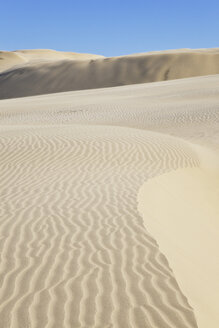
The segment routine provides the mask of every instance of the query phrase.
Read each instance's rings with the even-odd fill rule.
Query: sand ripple
[[[165,125],[156,132],[156,122],[153,129],[151,124],[157,121],[150,110],[150,105],[141,105],[141,101],[136,103],[137,110],[135,116],[131,108],[134,104],[129,87],[124,97],[125,89],[121,88],[121,95],[125,100],[123,106],[121,99],[116,102],[118,89],[115,89],[115,97],[102,123],[96,117],[106,112],[106,105],[101,105],[100,96],[97,90],[85,98],[80,94],[72,94],[72,98],[67,96],[68,106],[77,106],[80,99],[83,106],[87,106],[85,111],[80,111],[75,116],[63,109],[58,96],[53,99],[45,97],[33,98],[34,115],[39,111],[38,120],[30,119],[33,111],[29,109],[31,98],[17,101],[1,101],[2,122],[0,140],[0,176],[1,192],[0,245],[1,253],[0,276],[0,320],[2,328],[51,327],[83,328],[122,327],[182,328],[197,327],[193,311],[179,287],[167,260],[160,250],[157,243],[146,229],[137,208],[137,196],[140,186],[149,178],[180,167],[196,166],[200,163],[189,143],[177,137],[176,132],[194,112],[186,113],[182,124],[181,113],[171,111],[169,118],[173,136],[164,133]],[[206,120],[200,111],[198,121],[192,124],[200,124],[200,120],[205,123],[219,115],[214,107],[213,113],[209,106]],[[68,122],[60,120],[60,111],[69,118]],[[112,99],[113,89],[104,92]],[[142,125],[136,128],[144,111]],[[140,86],[140,91],[147,94],[147,90]],[[143,124],[150,125],[151,129],[145,129]],[[48,125],[48,114],[53,119]],[[22,114],[29,122],[21,120]],[[127,99],[128,95],[132,100],[132,105]],[[185,128],[182,132],[189,138]],[[18,113],[13,109],[18,105]],[[171,85],[165,90],[172,90]]]
[[[6,129],[2,139],[1,183],[2,199],[1,242],[1,313],[0,317],[4,327],[98,327],[194,327],[195,323],[191,309],[180,291],[166,260],[160,252],[154,239],[147,233],[137,212],[136,199],[139,186],[150,176],[159,174],[164,167],[168,170],[179,166],[196,165],[196,160],[189,157],[191,151],[183,143],[167,137],[162,140],[160,136],[130,128],[93,126],[80,126],[70,127],[63,127]],[[188,159],[183,154],[187,153]]]

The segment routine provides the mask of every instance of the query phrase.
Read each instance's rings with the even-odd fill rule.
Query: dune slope
[[[183,289],[183,285],[179,285],[166,256],[148,228],[147,217],[142,218],[138,210],[137,197],[139,189],[146,180],[179,168],[197,167],[202,164],[195,146],[203,145],[219,153],[219,111],[218,107],[219,75],[148,84],[93,90],[79,91],[0,101],[0,189],[1,193],[0,244],[1,253],[0,274],[0,322],[4,328],[51,327],[71,327],[162,328],[197,328],[196,316]]]
[[[0,52],[0,99],[29,96],[75,90],[99,88],[133,84],[149,82],[153,82],[205,75],[219,74],[219,50],[217,49],[201,49],[193,50],[187,49],[146,53],[126,56],[107,58],[100,56],[58,52],[50,50],[35,50],[11,52]]]
[[[145,218],[145,223],[150,231],[157,239],[161,248],[167,256],[176,275],[178,283],[189,298],[191,304],[195,311],[199,328],[211,327],[212,328],[217,328],[219,321],[218,305],[219,297],[219,284],[218,280],[219,272],[219,264],[218,255],[219,243],[218,239],[219,229],[219,206],[218,202],[219,196],[219,166],[214,169],[198,168],[182,169],[159,176],[146,182],[141,189],[139,196],[139,205],[140,211]]]

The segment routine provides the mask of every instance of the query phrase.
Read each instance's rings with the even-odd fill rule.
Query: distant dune
[[[59,52],[52,50],[25,50],[10,52],[0,51],[0,99],[19,97],[86,89],[109,87],[141,83],[176,79],[197,76],[219,74],[219,48],[213,49],[200,49],[194,50],[186,49],[144,53],[125,56],[107,58],[102,56],[86,54],[79,54],[67,52]]]

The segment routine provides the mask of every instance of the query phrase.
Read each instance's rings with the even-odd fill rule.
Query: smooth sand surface
[[[18,68],[25,67],[33,65],[39,65],[44,63],[59,62],[65,60],[73,60],[71,61],[80,60],[89,60],[93,59],[102,58],[103,56],[88,54],[68,52],[64,52],[47,49],[37,49],[33,50],[24,50],[10,51],[12,52],[6,51],[0,51],[0,72],[2,73],[8,70],[12,70]]]
[[[187,259],[180,251],[181,240],[176,244],[173,256],[169,258],[161,237],[150,231],[151,219],[145,210],[144,219],[138,210],[137,196],[142,185],[153,178],[174,170],[200,167],[203,163],[198,149],[204,148],[218,155],[219,147],[219,75],[94,90],[87,90],[5,100],[0,101],[1,142],[0,155],[1,212],[0,235],[1,262],[0,267],[0,321],[3,328],[49,327],[86,328],[119,327],[130,328],[183,328],[196,327],[200,320],[197,306],[201,299],[195,299],[189,296],[200,295],[208,305],[210,314],[215,294],[209,291],[205,294],[206,287],[197,295],[195,287],[189,292],[182,278],[186,269],[186,279],[201,281],[202,277],[196,277],[192,271],[195,263],[175,266],[174,255]],[[199,196],[194,194],[195,208],[186,209],[187,219],[180,222],[184,228],[193,231],[198,219],[193,222],[193,212],[198,215],[197,204]],[[212,279],[208,286],[213,285],[214,273],[210,271],[215,266],[210,253],[203,275]],[[208,238],[200,249],[198,267],[207,256]],[[192,194],[179,193],[179,218],[181,218],[184,195],[191,200]],[[211,222],[203,215],[203,229],[211,232]],[[192,241],[184,238],[185,248],[186,253]],[[198,187],[195,181],[192,185],[195,194]],[[173,214],[178,213],[172,202]],[[156,219],[163,220],[165,212]]]
[[[219,242],[219,164],[217,169],[195,168],[180,169],[176,171],[164,174],[148,181],[141,189],[139,195],[139,209],[145,218],[145,223],[149,230],[159,242],[160,247],[164,252],[177,278],[178,283],[189,299],[190,303],[193,307],[197,317],[198,327],[203,328],[208,327],[217,328],[219,323],[219,310],[218,306],[219,302],[219,258],[218,254]]]
[[[176,79],[197,76],[215,74],[219,74],[219,48],[213,49],[198,49],[194,50],[188,49],[174,50],[137,54],[125,56],[105,58],[102,56],[82,54],[59,52],[51,50],[27,50],[12,52],[0,52],[0,99],[19,97],[75,90],[100,88],[117,86]]]

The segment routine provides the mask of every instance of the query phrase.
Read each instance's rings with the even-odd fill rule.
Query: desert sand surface
[[[219,296],[219,260],[218,256],[219,242],[218,236],[219,232],[219,206],[218,202],[219,198],[219,161],[218,168],[213,169],[209,167],[180,169],[175,171],[158,176],[146,182],[141,189],[139,195],[139,209],[145,218],[145,223],[150,231],[159,242],[160,247],[167,257],[176,276],[179,284],[187,296],[190,303],[193,307],[197,317],[198,327],[217,327],[219,322],[218,300]]]
[[[213,49],[186,49],[152,52],[124,56],[114,57],[106,57],[95,55],[60,52],[52,50],[28,50],[9,52],[0,51],[0,99],[19,97],[69,91],[76,90],[118,86],[177,79],[182,78],[215,74],[219,74],[219,48]]]
[[[219,74],[168,81],[89,90],[75,91],[4,100],[0,100],[0,178],[1,204],[0,239],[1,260],[0,265],[0,320],[2,328],[62,328],[115,328],[191,328],[204,327],[203,322],[209,319],[209,327],[213,328],[218,326],[217,306],[218,302],[216,272],[218,260],[214,245],[218,246],[216,235],[218,212],[217,197],[218,193],[217,172],[217,161],[219,150]],[[156,190],[153,182],[163,176],[163,182],[168,190],[176,193],[176,200]],[[139,197],[139,190],[146,188],[147,184],[152,184],[150,198]],[[151,215],[155,216],[158,226],[163,228],[158,231],[153,229]],[[181,223],[179,232],[173,218],[168,218],[170,212]],[[167,238],[172,233],[176,234],[177,241]],[[203,264],[204,270],[200,275],[198,270]],[[166,174],[175,174],[171,178],[166,178]],[[204,303],[204,314],[199,312]],[[206,217],[209,207],[211,218]],[[217,50],[208,51],[214,56]],[[168,212],[164,205],[169,201]]]

